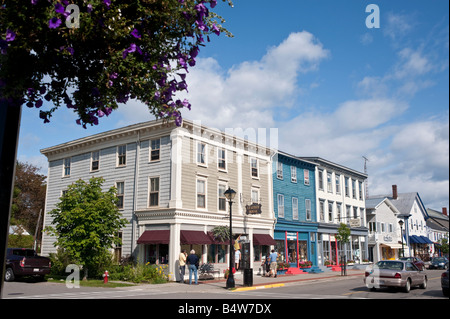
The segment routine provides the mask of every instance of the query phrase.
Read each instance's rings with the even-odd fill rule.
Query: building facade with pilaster
[[[229,226],[229,205],[223,193],[229,186],[237,192],[233,205],[233,233],[251,244],[248,259],[250,268],[259,268],[262,254],[273,242],[273,232],[275,220],[273,212],[271,161],[273,154],[268,148],[220,131],[203,126],[199,123],[185,120],[179,128],[173,123],[157,120],[137,124],[87,137],[41,150],[48,159],[49,163],[47,193],[44,226],[51,225],[51,218],[47,213],[53,209],[67,187],[80,178],[86,180],[93,176],[104,177],[104,190],[116,185],[120,199],[119,208],[129,223],[121,230],[122,246],[114,248],[117,258],[131,255],[141,263],[167,264],[173,280],[178,280],[178,255],[182,249],[195,250],[202,263],[212,263],[221,271],[228,268],[229,256],[227,243],[218,242],[211,233],[216,226]],[[55,239],[44,233],[42,251],[44,255],[57,250],[53,245]],[[261,204],[260,214],[246,214],[246,205]]]

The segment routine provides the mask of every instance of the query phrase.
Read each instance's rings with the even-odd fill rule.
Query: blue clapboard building
[[[317,265],[318,240],[317,233],[318,225],[316,217],[315,170],[316,164],[282,152],[278,152],[272,163],[274,207],[275,215],[277,220],[274,231],[275,247],[282,261],[289,263],[291,268],[301,268],[308,261],[312,262],[313,267]]]

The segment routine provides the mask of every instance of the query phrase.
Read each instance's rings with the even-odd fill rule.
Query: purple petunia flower
[[[72,55],[74,54],[74,49],[71,47],[66,47],[68,48],[64,49]]]
[[[62,22],[61,20],[55,17],[49,20],[49,28],[54,29],[60,26]]]
[[[16,32],[15,34],[12,30],[8,29],[7,30],[6,35],[6,39],[4,39],[8,42],[14,41],[14,40],[16,36]]]
[[[142,54],[142,52],[140,48],[136,44],[132,43],[129,48],[125,49],[123,52],[123,59],[125,59],[129,53],[136,52],[138,52],[141,56]]]
[[[108,8],[109,8],[111,4],[111,0],[103,0],[103,2],[107,7]]]
[[[220,29],[216,26],[215,22],[212,26],[212,29],[215,34],[219,36],[220,34]]]
[[[87,12],[90,13],[91,13],[93,8],[92,9],[92,4],[88,4],[87,7]]]
[[[131,33],[132,36],[136,38],[141,38],[141,36],[138,30],[136,29],[134,29]]]
[[[217,5],[217,0],[211,0],[210,3],[210,7],[213,8]]]
[[[39,0],[31,0],[31,4],[34,5],[36,5],[38,1]]]
[[[37,108],[40,108],[43,104],[43,103],[42,99],[39,99],[35,104],[36,109]]]
[[[55,12],[58,13],[64,13],[65,11],[65,10],[64,6],[59,3],[58,3],[53,7],[55,8]]]

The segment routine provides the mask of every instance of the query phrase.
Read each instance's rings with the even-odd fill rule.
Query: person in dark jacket
[[[192,273],[194,273],[195,283],[196,286],[198,283],[198,272],[197,272],[199,265],[199,259],[197,255],[195,255],[195,250],[191,250],[190,253],[191,254],[187,257],[186,262],[188,264],[189,274],[189,283],[191,286],[192,282]]]

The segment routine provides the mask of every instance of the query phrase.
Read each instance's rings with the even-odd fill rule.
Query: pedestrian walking
[[[179,282],[183,283],[184,281],[185,270],[186,264],[186,259],[187,257],[186,250],[182,250],[179,256],[179,260],[180,276],[180,280]]]
[[[187,257],[186,262],[188,264],[189,272],[189,283],[191,286],[192,282],[192,274],[194,274],[195,284],[196,286],[198,283],[198,273],[197,271],[199,267],[199,259],[197,255],[195,255],[195,250],[191,250],[190,253],[191,254]]]
[[[270,257],[270,271],[269,278],[271,275],[273,271],[274,278],[278,277],[277,276],[277,258],[278,256],[276,252],[272,249],[271,253],[269,257]]]
[[[239,268],[239,266],[241,258],[241,253],[239,249],[235,251],[235,267],[237,271]]]

